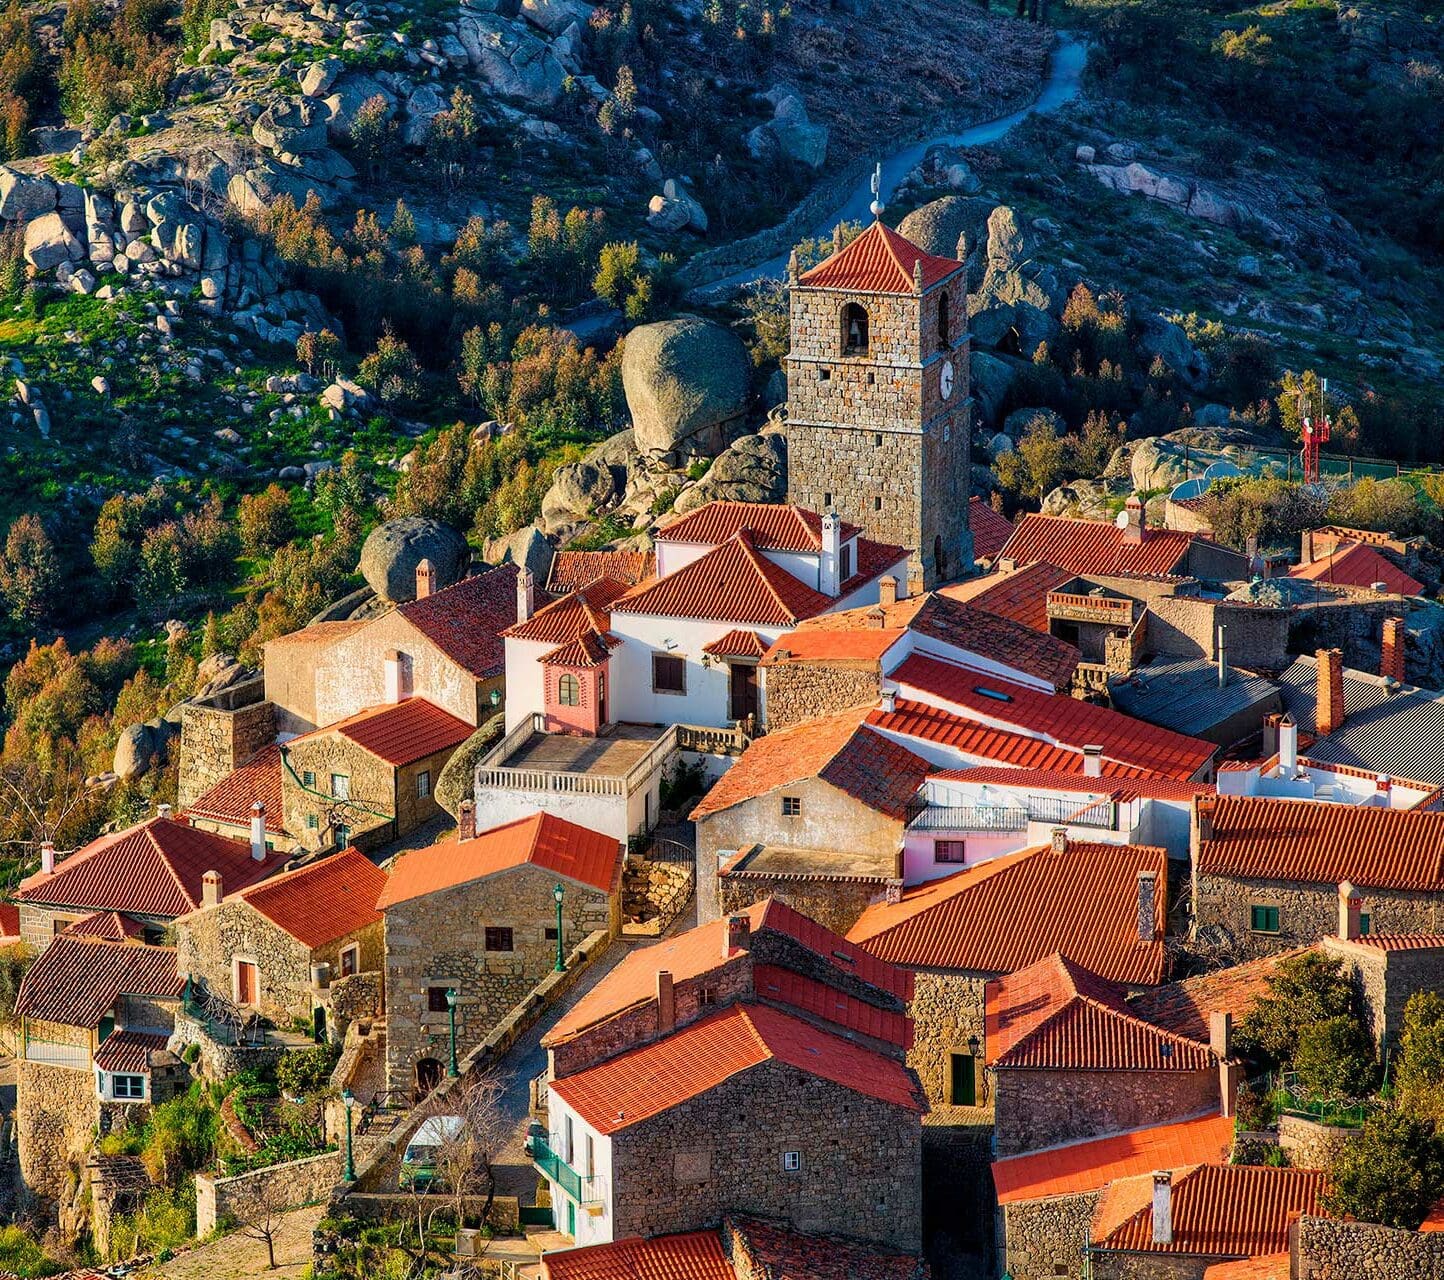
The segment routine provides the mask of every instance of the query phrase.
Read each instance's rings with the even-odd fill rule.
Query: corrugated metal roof
[[[875,221],[842,249],[798,277],[798,284],[807,287],[828,288],[859,292],[911,294],[916,291],[918,271],[923,289],[928,289],[961,268],[962,263],[955,259],[930,254],[879,221]]]
[[[541,1259],[542,1274],[548,1280],[736,1280],[735,1271],[723,1251],[717,1231],[698,1231],[646,1238],[632,1237],[603,1244],[548,1252]]]
[[[60,936],[54,939],[26,973],[16,999],[15,1012],[18,1016],[83,1028],[96,1028],[121,994],[179,998],[185,982],[178,972],[175,948]]]
[[[1271,680],[1232,669],[1224,686],[1219,686],[1217,664],[1201,658],[1172,661],[1157,661],[1135,670],[1129,677],[1110,683],[1109,692],[1115,707],[1123,713],[1185,735],[1200,736],[1249,708],[1266,705],[1280,697],[1278,687]]]

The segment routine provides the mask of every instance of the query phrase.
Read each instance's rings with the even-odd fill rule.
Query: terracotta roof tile
[[[52,876],[36,873],[22,882],[16,898],[55,906],[94,910],[113,910],[147,916],[175,918],[196,908],[201,900],[201,880],[206,870],[219,870],[226,885],[238,889],[272,874],[287,858],[284,854],[270,853],[259,863],[251,857],[249,842],[234,840],[169,818],[154,818],[134,827],[97,839],[57,864]]]
[[[1216,1012],[1231,1012],[1236,1024],[1251,1011],[1259,997],[1267,993],[1269,983],[1282,959],[1302,952],[1290,951],[1171,983],[1131,996],[1129,1008],[1140,1017],[1153,1024],[1178,1034],[1201,1040],[1208,1039],[1210,1014]]]
[[[517,621],[516,566],[509,564],[492,568],[425,597],[399,606],[398,613],[454,662],[479,680],[498,675],[506,668],[502,632]]]
[[[178,998],[185,984],[177,969],[175,948],[58,936],[27,971],[16,998],[15,1013],[19,1016],[77,1027],[96,1028],[122,994]]]
[[[799,276],[798,284],[808,287],[875,293],[913,294],[916,289],[915,270],[920,269],[922,288],[926,290],[960,269],[962,265],[958,260],[928,253],[880,221],[875,221],[847,245],[819,264]]]
[[[772,666],[792,661],[803,662],[851,662],[877,666],[885,653],[907,633],[900,627],[876,628],[861,628],[815,627],[809,624],[843,616],[839,614],[826,614],[780,636],[767,651],[761,665]]]
[[[1290,577],[1328,584],[1370,589],[1377,582],[1384,582],[1387,592],[1409,596],[1423,595],[1425,588],[1420,582],[1401,570],[1390,560],[1371,547],[1353,541],[1330,555],[1321,557],[1306,565],[1294,565],[1288,571]]]
[[[1224,1160],[1232,1149],[1235,1123],[1231,1117],[1208,1116],[1054,1147],[993,1162],[991,1171],[999,1204],[1095,1191],[1116,1180],[1168,1169]]]
[[[1188,782],[1158,777],[1131,777],[1126,780],[1087,777],[1075,772],[1044,769],[983,765],[964,768],[936,770],[931,776],[954,781],[977,784],[1054,790],[1093,795],[1105,795],[1123,801],[1141,798],[1177,801],[1186,801],[1198,796],[1217,794],[1213,783]]]
[[[976,867],[905,890],[899,903],[869,905],[847,936],[882,960],[917,968],[941,968],[992,974],[1011,973],[1060,950],[1106,979],[1133,985],[1156,984],[1163,976],[1167,853],[1159,847],[1071,842],[1058,854],[1048,846],[1002,855]],[[1151,870],[1157,878],[1154,938],[1141,941],[1137,935],[1138,872]]]
[[[608,632],[588,631],[542,655],[539,661],[544,665],[580,668],[600,666],[609,659],[611,651],[623,643],[621,639]]]
[[[1353,940],[1354,944],[1389,952],[1444,949],[1444,934],[1420,933],[1370,933]]]
[[[918,612],[909,630],[1046,681],[1056,689],[1067,689],[1082,656],[1078,649],[1067,642],[986,610],[962,603],[940,594],[932,594]]]
[[[805,508],[786,503],[750,503],[731,501],[714,501],[658,529],[655,534],[657,540],[719,546],[744,529],[751,534],[753,546],[762,550],[805,552],[821,552],[821,515]],[[844,541],[860,533],[858,526],[842,522],[841,535]]]
[[[604,632],[610,627],[609,607],[614,600],[629,590],[629,585],[609,578],[604,578],[572,591],[538,610],[525,622],[516,623],[502,632],[503,638],[544,642],[553,645],[565,644],[580,635],[591,631]]]
[[[726,917],[706,923],[654,946],[630,953],[556,1022],[543,1039],[544,1044],[559,1043],[622,1012],[656,999],[656,973],[667,969],[678,983],[718,970],[740,951],[725,952],[727,924]],[[827,965],[902,999],[911,999],[914,976],[908,971],[880,961],[859,947],[778,900],[768,898],[737,914],[747,915],[751,933],[772,930],[785,934],[815,954]]]
[[[986,1058],[989,1065],[1001,1068],[1124,1071],[1204,1071],[1215,1063],[1207,1043],[1172,1034],[1148,1023],[1129,1009],[1122,984],[1108,982],[1057,953],[1033,965],[987,983],[985,991]]]
[[[730,631],[720,638],[703,646],[703,652],[712,656],[724,658],[744,658],[761,659],[767,651],[767,647],[761,640],[755,631],[740,628]]]
[[[279,636],[267,642],[264,647],[304,644],[328,645],[359,630],[368,623],[370,619],[348,619],[342,620],[313,623],[296,631]]]
[[[789,1229],[780,1223],[735,1215],[730,1221],[751,1261],[754,1280],[924,1280],[929,1273],[927,1263],[918,1257],[888,1251],[883,1247],[832,1237],[809,1235]]]
[[[970,498],[969,509],[969,528],[973,538],[975,558],[983,560],[991,560],[999,554],[1013,532],[1014,524],[997,512],[979,496],[975,495]]]
[[[854,1091],[915,1112],[925,1109],[913,1075],[901,1062],[859,1046],[793,1016],[761,1004],[734,1004],[714,1015],[684,1026],[659,1040],[628,1051],[575,1074],[551,1082],[550,1087],[596,1131],[605,1136],[667,1111],[677,1104],[707,1092],[731,1078],[765,1062],[776,1061]]]
[[[1198,869],[1200,873],[1334,885],[1347,880],[1360,887],[1437,891],[1444,888],[1444,813],[1264,797],[1219,796],[1212,806],[1212,837],[1199,842]]]
[[[1172,1241],[1166,1244],[1153,1242],[1152,1179],[1150,1175],[1118,1181],[1107,1188],[1095,1214],[1091,1240],[1097,1248],[1210,1256],[1233,1257],[1283,1252],[1288,1248],[1288,1224],[1302,1214],[1318,1214],[1325,1174],[1318,1171],[1260,1166],[1204,1164],[1174,1175],[1172,1189]]]
[[[0,939],[12,939],[20,936],[19,909],[14,903],[0,903]]]
[[[465,841],[451,840],[404,854],[392,866],[390,878],[376,901],[377,909],[384,910],[400,903],[529,864],[608,893],[617,885],[623,849],[618,839],[546,813],[539,813],[485,831]]]
[[[653,552],[608,550],[590,551],[564,551],[557,551],[553,557],[546,586],[549,592],[560,595],[606,578],[632,587],[655,573],[655,556]]]
[[[541,1263],[543,1280],[736,1280],[734,1269],[723,1251],[717,1231],[698,1231],[646,1238],[631,1237],[603,1244],[550,1252],[543,1255]]]
[[[694,821],[806,778],[819,778],[888,817],[900,820],[931,767],[924,759],[863,726],[869,709],[859,708],[810,721],[754,739],[730,769],[705,794],[689,816]]]
[[[237,896],[311,950],[345,937],[382,920],[375,904],[388,879],[387,874],[355,849],[346,849],[290,872],[284,873],[242,890]]]
[[[167,1034],[157,1034],[126,1030],[118,1030],[113,1033],[101,1044],[94,1057],[94,1065],[101,1070],[114,1073],[144,1074],[149,1072],[152,1054],[166,1050],[168,1039]]]
[[[1212,1264],[1203,1272],[1203,1280],[1290,1280],[1291,1255],[1285,1251],[1277,1253]]]
[[[249,828],[253,804],[258,803],[265,805],[265,830],[273,834],[284,834],[280,747],[274,743],[263,748],[196,799],[185,812],[198,818]]]
[[[1166,576],[1181,572],[1195,534],[1149,527],[1140,543],[1125,542],[1124,531],[1114,523],[1032,513],[1021,519],[1000,555],[1022,563],[1041,560],[1076,574]]]
[[[961,713],[1045,737],[1057,745],[1080,749],[1090,744],[1102,746],[1104,757],[1146,769],[1150,773],[1185,781],[1206,767],[1218,749],[1213,743],[1173,732],[1076,698],[1041,691],[915,652],[893,671],[891,678],[901,688],[922,693],[926,700],[960,709]]]
[[[393,767],[400,767],[460,744],[476,730],[474,726],[422,697],[412,697],[401,702],[373,707],[307,734],[304,739],[337,733]]]
[[[858,1033],[908,1049],[913,1048],[914,1032],[912,1020],[903,1012],[884,1009],[795,971],[775,965],[759,964],[754,968],[754,993],[758,999],[782,1003],[836,1025],[851,1033]]]
[[[144,923],[115,911],[103,911],[92,913],[72,922],[61,931],[61,936],[97,939],[113,941],[127,941],[141,936],[145,928]]]
[[[940,592],[948,597],[970,603],[998,616],[1014,620],[1040,632],[1049,632],[1050,626],[1047,614],[1047,593],[1073,581],[1078,575],[1074,572],[1040,561],[1017,568],[1010,572],[997,571],[971,581],[942,587]]]

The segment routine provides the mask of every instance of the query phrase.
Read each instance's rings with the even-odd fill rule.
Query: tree
[[[1072,449],[1069,441],[1060,435],[1049,416],[1040,413],[1031,419],[1013,451],[1000,455],[994,465],[1000,484],[1021,497],[1039,501],[1071,473]]]
[[[383,402],[390,404],[409,402],[419,396],[421,389],[421,365],[408,345],[396,335],[389,322],[384,325],[375,350],[362,361],[358,371],[358,377],[362,384],[373,389]]]
[[[269,1271],[277,1269],[275,1250],[275,1237],[281,1226],[287,1205],[278,1183],[272,1179],[261,1179],[253,1183],[249,1191],[236,1207],[241,1234],[266,1245]]]
[[[1395,1082],[1401,1104],[1416,1114],[1430,1117],[1437,1122],[1444,1118],[1444,994],[1431,990],[1421,990],[1411,996],[1405,1006],[1396,1065]]]
[[[242,545],[250,555],[266,555],[295,536],[296,527],[288,493],[278,484],[272,483],[259,493],[245,495],[240,500],[237,517]]]
[[[1357,1139],[1339,1146],[1330,1168],[1324,1204],[1331,1213],[1408,1230],[1416,1230],[1444,1189],[1444,1148],[1429,1121],[1394,1108],[1377,1113],[1363,1126]]]
[[[1239,1025],[1239,1046],[1246,1055],[1273,1069],[1293,1065],[1303,1030],[1341,1016],[1360,1020],[1357,994],[1340,960],[1311,951],[1281,960],[1274,974],[1268,980],[1266,991]]]
[[[1352,1014],[1343,1014],[1304,1025],[1299,1031],[1293,1061],[1293,1066],[1301,1086],[1310,1093],[1318,1096],[1356,1098],[1366,1095],[1377,1085],[1378,1072],[1371,1041],[1361,1018]]]
[[[389,228],[390,237],[394,245],[404,248],[417,244],[417,228],[415,219],[403,200],[398,199],[395,205]]]
[[[444,1105],[463,1120],[457,1133],[444,1139],[437,1153],[437,1173],[451,1199],[454,1219],[458,1227],[464,1223],[466,1201],[484,1193],[486,1199],[479,1216],[484,1224],[490,1214],[496,1191],[495,1161],[513,1136],[514,1126],[501,1107],[504,1084],[496,1075],[475,1073],[464,1078],[461,1086],[446,1098]]]
[[[376,177],[383,167],[390,153],[396,129],[390,117],[391,109],[384,96],[377,94],[365,101],[356,112],[349,129],[351,148],[369,177]]]
[[[297,359],[309,373],[315,374],[319,367],[323,372],[329,367],[333,367],[338,363],[344,347],[338,337],[331,329],[323,329],[319,331],[306,330],[297,338],[296,349]]]
[[[33,622],[54,613],[62,577],[61,566],[55,548],[38,517],[28,513],[17,518],[10,527],[0,559],[0,589],[12,619]]]

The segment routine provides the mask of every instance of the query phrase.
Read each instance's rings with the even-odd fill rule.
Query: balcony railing
[[[599,1202],[602,1198],[600,1175],[580,1175],[557,1152],[554,1145],[555,1135],[549,1139],[538,1134],[529,1139],[532,1162],[541,1173],[558,1186],[573,1200],[579,1204],[585,1206]]]
[[[1090,804],[1075,797],[1050,797],[1029,795],[1021,805],[999,806],[950,806],[930,804],[922,799],[916,799],[909,805],[907,826],[910,831],[1005,832],[1025,831],[1032,821],[1110,830],[1117,828],[1116,803],[1103,797]]]
[[[1051,590],[1046,597],[1046,609],[1048,617],[1118,626],[1130,626],[1133,621],[1135,602],[1128,598],[1086,595]]]

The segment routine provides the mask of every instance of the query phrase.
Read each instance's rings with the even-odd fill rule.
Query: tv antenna
[[[1309,391],[1301,387],[1299,394],[1302,445],[1301,456],[1304,482],[1308,484],[1318,483],[1320,447],[1330,439],[1332,422],[1327,412],[1327,379],[1320,379],[1317,403],[1312,402]]]

